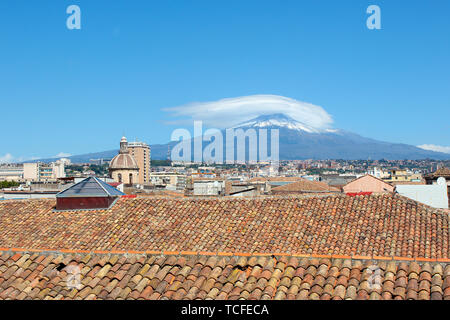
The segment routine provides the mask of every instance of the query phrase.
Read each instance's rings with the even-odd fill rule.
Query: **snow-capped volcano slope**
[[[242,123],[234,127],[244,129],[252,128],[279,129],[279,143],[280,159],[284,160],[305,159],[391,159],[395,160],[410,159],[423,159],[427,158],[436,159],[449,159],[450,155],[438,152],[428,151],[411,145],[385,142],[363,137],[357,134],[337,129],[322,129],[314,128],[283,114],[274,114],[270,115],[264,115]]]
[[[288,116],[280,113],[279,114],[265,115],[260,116],[251,120],[245,121],[232,128],[250,128],[248,127],[257,128],[283,128],[292,130],[303,131],[309,133],[334,132],[338,130],[330,129],[320,129],[307,125]]]

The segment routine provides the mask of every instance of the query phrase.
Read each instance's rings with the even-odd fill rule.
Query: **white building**
[[[212,179],[204,178],[200,178],[202,179],[197,179],[193,180],[193,195],[196,196],[213,196],[224,195],[225,191],[225,180]]]
[[[372,176],[377,177],[375,178],[382,179],[389,178],[390,176],[389,172],[384,171],[381,169],[377,167],[373,167],[375,168],[369,169],[367,173]]]
[[[173,190],[184,191],[186,187],[186,175],[175,173],[177,172],[153,172],[150,176],[150,180],[151,184],[157,188],[164,188],[169,190]]]
[[[417,201],[435,208],[449,209],[449,202],[447,188],[447,184],[446,179],[441,177],[438,180],[436,184],[430,185],[397,185],[396,190],[399,194],[411,199]]]
[[[66,177],[65,172],[65,162],[60,160],[49,164],[39,162],[31,163],[24,163],[23,168],[23,178],[28,181],[36,182],[55,181],[59,178],[63,178]]]

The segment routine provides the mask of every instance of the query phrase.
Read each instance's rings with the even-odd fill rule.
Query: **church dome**
[[[129,154],[119,154],[116,156],[111,160],[109,168],[112,169],[138,169],[138,166],[135,159]]]
[[[119,154],[112,159],[110,163],[109,168],[110,170],[125,169],[139,169],[139,168],[136,161],[133,156],[129,154],[128,148],[128,144],[127,140],[124,136],[121,140],[120,145],[120,150]]]

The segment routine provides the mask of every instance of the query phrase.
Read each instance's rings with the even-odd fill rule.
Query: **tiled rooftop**
[[[450,262],[428,262],[335,258],[280,256],[227,256],[205,255],[111,254],[34,252],[9,252],[0,252],[0,299],[174,299],[209,299],[228,300],[243,299],[280,300],[311,299],[315,300],[344,299],[402,300],[406,299],[421,300],[450,300]],[[71,277],[80,281],[70,282]]]
[[[65,212],[54,212],[55,200],[1,201],[0,206],[0,248],[16,248],[50,250],[75,250],[174,251],[204,251],[216,253],[324,254],[419,258],[449,258],[449,214],[396,195],[379,195],[350,197],[343,195],[322,196],[270,197],[251,199],[178,199],[150,198],[120,199],[110,210],[96,210]]]
[[[310,181],[306,179],[301,180],[272,188],[272,193],[280,193],[287,192],[285,193],[296,192],[337,192],[341,191],[338,188],[332,187],[327,184],[323,182],[315,181]]]
[[[250,178],[249,182],[266,182],[266,181],[270,183],[271,182],[293,182],[305,180],[303,178],[299,177],[256,177],[251,179]]]
[[[444,167],[442,167],[440,168],[434,172],[427,175],[425,176],[427,177],[434,178],[443,177],[447,178],[450,177],[450,168]]]

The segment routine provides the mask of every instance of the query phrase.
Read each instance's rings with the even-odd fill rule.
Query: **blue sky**
[[[130,140],[137,138],[151,144],[167,142],[175,125],[167,125],[172,113],[161,110],[197,102],[205,102],[252,95],[278,95],[320,106],[333,118],[332,127],[352,131],[371,138],[416,145],[427,144],[450,146],[450,2],[446,0],[424,1],[298,1],[231,0],[137,1],[37,1],[1,0],[0,5],[0,98],[2,137],[0,141],[0,158],[21,159],[53,156],[60,153],[80,154],[117,148],[120,137],[125,133]],[[382,30],[368,30],[366,26],[366,9],[371,3],[381,7]],[[81,30],[67,30],[66,25],[66,7],[74,3],[81,8]]]

